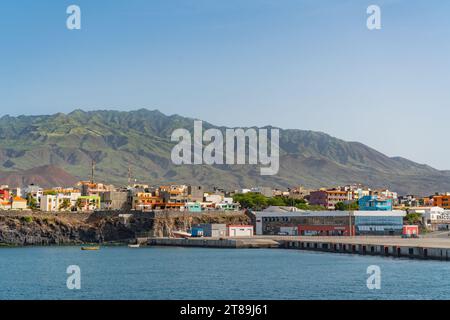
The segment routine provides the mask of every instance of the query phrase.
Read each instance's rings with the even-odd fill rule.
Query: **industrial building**
[[[401,235],[403,226],[403,219],[406,213],[402,211],[303,211],[282,212],[274,212],[268,211],[254,212],[256,224],[255,227],[257,235],[301,235],[310,236],[314,235],[323,236],[342,236],[365,235]]]
[[[216,238],[227,237],[250,237],[254,235],[254,225],[237,225],[215,224],[199,224],[191,227],[191,233],[193,237],[212,237]]]
[[[206,224],[199,224],[191,228],[194,230],[194,228],[201,229],[202,231],[203,236],[208,237],[216,237],[218,238],[227,236],[227,228],[226,224],[213,224],[210,223]]]
[[[251,225],[228,225],[227,228],[227,235],[230,237],[250,237],[254,235],[254,227]]]

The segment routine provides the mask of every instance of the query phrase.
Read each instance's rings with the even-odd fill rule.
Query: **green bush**
[[[33,222],[33,217],[31,216],[24,216],[26,217],[22,217],[22,221],[27,222],[25,223],[29,223]]]
[[[241,207],[245,209],[260,210],[267,208],[269,206],[294,206],[299,209],[308,210],[324,210],[325,208],[321,206],[308,205],[304,199],[297,199],[286,197],[277,196],[273,197],[267,197],[261,194],[257,193],[252,193],[250,192],[245,194],[238,194],[234,195],[233,200],[240,203]]]

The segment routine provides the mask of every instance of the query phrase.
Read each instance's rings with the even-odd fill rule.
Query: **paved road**
[[[421,236],[424,238],[441,238],[450,239],[449,233],[450,233],[448,230],[446,231],[439,231],[428,233]]]

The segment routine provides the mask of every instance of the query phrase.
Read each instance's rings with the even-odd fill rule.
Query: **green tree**
[[[261,210],[267,207],[268,205],[268,198],[258,193],[249,193],[251,192],[244,194],[238,194],[233,197],[233,201],[240,203],[241,207],[247,209],[257,210]]]
[[[340,211],[354,211],[359,209],[358,203],[356,202],[346,203],[342,202],[338,202],[335,206],[335,210]]]
[[[410,213],[406,215],[404,219],[407,224],[410,225],[420,224],[422,220],[421,217],[422,217],[421,214],[417,213]]]
[[[247,193],[245,194],[236,194],[233,198],[234,201],[240,203],[241,207],[245,209],[249,209],[257,211],[267,208],[269,206],[293,206],[299,209],[304,210],[324,210],[324,207],[320,206],[312,206],[307,204],[306,200],[302,199],[297,199],[286,197],[277,196],[275,197],[266,197],[258,193]]]
[[[29,223],[33,222],[33,217],[31,216],[25,216],[21,218],[22,220],[23,221]]]
[[[284,206],[288,205],[288,198],[281,197],[277,196],[279,197],[268,198],[267,201],[269,206]]]
[[[76,207],[79,211],[80,210],[82,209],[84,205],[82,199],[78,198],[80,199],[77,199],[76,203]]]
[[[69,199],[63,199],[63,200],[59,207],[59,210],[66,210],[70,208],[71,207],[71,203]]]
[[[28,194],[26,200],[27,200],[27,204],[30,209],[35,210],[37,209],[37,202],[35,198],[30,194]]]
[[[345,205],[343,202],[339,202],[335,204],[335,210],[340,211],[344,211],[346,206]]]

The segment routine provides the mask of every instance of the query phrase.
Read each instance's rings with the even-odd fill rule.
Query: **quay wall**
[[[371,242],[364,238],[359,239],[351,238],[348,239],[342,238],[330,240],[299,239],[295,240],[278,237],[271,238],[267,237],[261,238],[257,237],[249,238],[227,238],[223,239],[205,238],[192,238],[186,239],[164,238],[151,238],[143,239],[139,242],[150,245],[163,246],[197,247],[256,248],[274,248],[313,251],[342,254],[354,254],[398,258],[425,259],[445,261],[450,261],[450,240],[436,244],[431,241],[422,241],[418,239],[392,239],[381,237]]]
[[[281,248],[326,252],[335,253],[354,254],[380,256],[400,258],[427,259],[446,261],[450,261],[450,242],[448,248],[442,247],[418,246],[414,244],[408,245],[407,243],[400,245],[390,244],[388,241],[382,244],[358,243],[347,243],[344,241],[339,242],[317,241],[304,241],[299,240],[295,241],[278,241]]]
[[[190,247],[200,247],[221,248],[238,248],[237,240],[227,239],[194,239],[172,238],[153,238],[148,240],[148,245],[159,246],[167,246]]]
[[[263,239],[241,238],[150,238],[146,240],[148,245],[157,246],[168,246],[189,247],[224,248],[279,248],[279,243],[270,239]],[[143,242],[138,240],[141,244]]]

